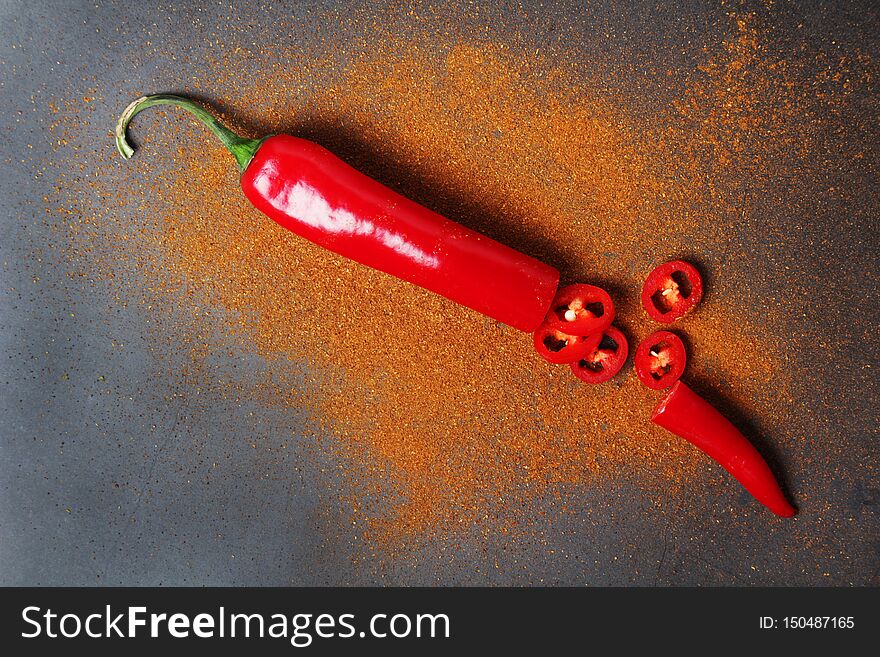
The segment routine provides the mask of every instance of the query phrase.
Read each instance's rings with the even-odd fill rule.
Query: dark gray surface
[[[43,220],[47,180],[36,172],[55,155],[44,128],[51,121],[46,102],[83,93],[99,78],[107,92],[102,110],[110,121],[140,91],[184,89],[215,34],[246,45],[254,41],[282,42],[287,37],[274,15],[303,20],[296,47],[319,56],[324,40],[349,38],[334,2],[202,8],[180,4],[3,2],[0,11],[0,125],[4,170],[0,185],[2,289],[0,293],[0,387],[0,583],[5,584],[519,584],[877,584],[880,548],[877,514],[877,402],[874,378],[860,364],[876,363],[877,178],[854,171],[838,172],[836,183],[865,189],[858,199],[837,209],[844,216],[856,217],[858,230],[839,230],[828,243],[828,226],[805,226],[778,200],[773,221],[799,229],[792,242],[792,260],[802,260],[817,236],[825,244],[810,265],[816,272],[834,267],[845,286],[844,301],[855,305],[870,329],[865,340],[846,328],[846,313],[830,313],[829,327],[848,348],[849,362],[818,366],[816,393],[817,422],[837,443],[833,465],[846,475],[812,474],[810,463],[831,467],[821,444],[807,441],[783,462],[797,490],[810,490],[817,511],[803,520],[811,529],[766,531],[758,524],[713,521],[713,491],[702,497],[706,515],[654,508],[641,494],[637,475],[583,498],[574,487],[560,500],[538,500],[548,516],[514,545],[500,537],[451,538],[403,561],[365,560],[335,496],[332,459],[290,436],[311,427],[293,412],[235,400],[168,374],[186,369],[177,352],[155,353],[150,333],[163,330],[139,309],[112,302],[105,287],[69,278],[58,248],[59,237]],[[526,3],[500,6],[455,27],[465,33],[489,26],[495,39],[515,30],[577,49],[624,92],[653,104],[675,95],[675,87],[637,73],[643,61],[664,61],[671,68],[691,66],[704,41],[712,39],[724,9],[695,4],[671,8],[606,4],[545,9]],[[819,39],[876,56],[877,15],[854,3],[831,10],[832,4],[780,9],[779,23],[793,30],[805,23]],[[149,60],[131,71],[119,53],[142,42],[164,39],[187,45],[180,62]],[[272,367],[251,354],[218,355],[215,371],[234,366],[257,374]],[[745,233],[740,247],[761,255],[761,235]],[[579,500],[581,511],[573,517],[555,512],[566,501]],[[106,138],[109,126],[89,125],[96,142]],[[865,144],[870,160],[876,144]],[[236,15],[232,32],[226,17]]]

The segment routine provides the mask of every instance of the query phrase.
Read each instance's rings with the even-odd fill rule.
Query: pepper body
[[[776,514],[783,517],[795,516],[795,509],[786,499],[768,465],[755,448],[718,410],[679,380],[673,386],[651,415],[653,422],[690,442],[716,461],[738,480],[760,502]]]
[[[358,171],[322,147],[307,140],[278,134],[263,141],[241,177],[244,194],[259,210],[289,230],[329,250],[422,287],[518,329],[532,332],[542,323],[559,284],[558,270],[452,221],[408,199]]]

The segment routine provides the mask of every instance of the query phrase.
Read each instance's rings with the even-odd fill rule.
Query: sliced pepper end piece
[[[783,499],[784,504],[777,508],[771,508],[771,510],[777,515],[784,518],[789,518],[793,517],[797,514],[797,510],[794,506],[789,503],[787,499]]]
[[[675,382],[653,411],[651,418],[652,422],[687,440],[716,461],[733,476],[752,494],[754,498],[780,517],[793,517],[797,511],[786,498],[768,464],[755,448],[734,425],[707,401],[680,380]]]

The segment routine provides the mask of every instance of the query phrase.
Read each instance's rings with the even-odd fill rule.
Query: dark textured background
[[[689,502],[706,513],[655,514],[635,483],[623,481],[592,493],[582,518],[534,525],[535,540],[511,547],[500,537],[486,545],[457,545],[453,558],[378,564],[355,558],[348,532],[320,511],[320,497],[333,489],[320,459],[298,459],[296,448],[283,452],[250,449],[250,437],[259,435],[264,445],[284,444],[305,420],[293,414],[175,389],[157,375],[148,326],[138,309],[110,305],[103,288],[68,279],[59,255],[39,246],[51,238],[42,217],[47,182],[34,174],[34,163],[53,158],[52,144],[42,134],[50,119],[48,101],[84,94],[97,78],[108,91],[95,114],[107,116],[107,125],[85,127],[100,141],[122,107],[141,91],[184,88],[217,34],[243,42],[284,39],[274,18],[280,15],[305,24],[297,35],[300,51],[319,53],[325,39],[346,40],[338,2],[280,3],[193,8],[190,3],[0,2],[0,130],[4,168],[0,183],[2,288],[0,292],[0,584],[345,584],[362,583],[619,584],[878,584],[880,525],[878,519],[876,376],[864,366],[877,366],[877,178],[860,169],[834,171],[833,181],[855,192],[835,210],[854,221],[827,240],[827,228],[812,227],[809,214],[780,212],[776,219],[789,234],[788,254],[816,272],[832,272],[853,312],[832,312],[814,331],[847,345],[843,359],[817,368],[813,401],[824,432],[778,459],[793,492],[810,491],[810,504],[792,526],[766,535],[760,523],[727,523],[710,492]],[[728,8],[705,3],[557,5],[546,8],[528,3],[488,5],[479,18],[473,14],[456,29],[489,32],[502,41],[506,30],[529,34],[534,15],[542,18],[533,38],[557,38],[592,62],[602,62],[610,81],[644,105],[667,102],[676,87],[625,76],[645,62],[663,62],[672,70],[691,68],[704,43],[717,38],[719,20]],[[803,3],[776,8],[780,31],[804,29],[824,48],[877,55],[878,18],[870,3]],[[133,71],[121,65],[123,49],[159,39],[187,51],[180,64],[154,60]],[[762,236],[756,223],[741,240],[759,264]],[[106,394],[105,380],[128,380],[137,395]],[[219,459],[226,464],[222,476],[207,481],[204,470]],[[107,337],[116,336],[125,348],[109,349]],[[229,356],[240,366],[254,356]],[[876,143],[864,144],[872,164]],[[856,330],[847,322],[852,313],[860,318]],[[564,36],[546,26],[565,25]],[[225,31],[232,14],[236,33]]]

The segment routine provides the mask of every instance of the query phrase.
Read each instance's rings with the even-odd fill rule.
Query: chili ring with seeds
[[[685,347],[680,337],[674,333],[660,330],[653,333],[640,343],[636,351],[634,359],[635,370],[638,378],[646,387],[657,390],[667,388],[680,378],[684,371],[687,358]]]
[[[533,333],[533,341],[536,352],[545,360],[554,364],[569,364],[598,349],[603,334],[598,333],[588,336],[580,336],[568,334],[553,328],[549,323],[545,322]]]
[[[603,333],[596,347],[569,365],[575,376],[587,383],[593,384],[605,382],[613,377],[621,370],[627,359],[628,353],[628,341],[622,332],[614,326],[610,326]]]
[[[552,301],[546,321],[552,328],[573,335],[589,335],[602,332],[613,322],[615,315],[615,308],[608,292],[597,286],[586,284],[571,284],[559,290]]]
[[[658,266],[648,275],[641,293],[641,303],[650,318],[661,323],[670,323],[678,320],[693,310],[699,303],[703,295],[703,280],[697,269],[689,263],[681,260],[674,260]]]

